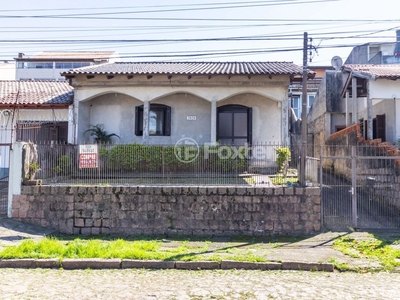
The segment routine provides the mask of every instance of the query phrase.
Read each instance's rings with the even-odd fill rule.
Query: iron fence
[[[321,146],[320,180],[322,184],[322,213],[325,227],[332,230],[346,227],[361,228],[400,228],[400,160],[399,149],[386,143],[378,145],[346,146]]]
[[[269,143],[261,143],[249,146],[221,145],[151,145],[135,144],[91,145],[67,145],[54,143],[37,145],[39,171],[36,174],[36,178],[42,180],[43,184],[61,184],[134,185],[138,184],[171,185],[240,185],[252,186],[296,185],[298,181],[298,175],[299,157],[292,157],[290,147]],[[307,172],[309,181],[316,183],[318,168],[313,159],[309,158]]]

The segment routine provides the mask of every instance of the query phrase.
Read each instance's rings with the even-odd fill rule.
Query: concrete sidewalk
[[[360,258],[355,258],[345,255],[339,251],[332,249],[332,245],[337,238],[343,236],[348,236],[360,240],[364,240],[371,239],[370,232],[342,231],[344,232],[325,232],[309,237],[275,237],[272,242],[250,243],[251,238],[245,238],[236,240],[228,237],[217,237],[203,241],[200,239],[193,239],[185,242],[195,247],[200,247],[207,244],[208,254],[212,255],[215,251],[228,248],[244,250],[255,255],[260,256],[271,262],[279,262],[294,266],[302,264],[307,268],[307,264],[311,266],[318,264],[330,264],[333,260],[338,263],[346,264],[351,268],[380,268],[379,262]],[[5,246],[16,244],[27,238],[38,239],[50,235],[57,233],[51,230],[26,224],[7,218],[0,218],[0,250]],[[171,239],[164,240],[163,247],[168,248],[178,247],[182,245],[182,241]],[[381,235],[400,237],[400,232],[383,232],[382,230]],[[92,260],[97,262],[94,264],[89,262],[89,266],[99,266],[99,262]],[[186,268],[190,264],[181,267]],[[248,265],[248,268],[252,268],[253,266]]]

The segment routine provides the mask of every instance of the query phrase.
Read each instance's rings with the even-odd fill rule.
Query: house
[[[400,64],[400,30],[396,30],[396,40],[393,42],[377,43],[379,42],[368,43],[358,46],[354,47],[345,62],[345,64]]]
[[[308,116],[308,133],[313,135],[316,146],[323,145],[330,135],[351,125],[359,123],[362,137],[366,140],[378,139],[396,144],[400,137],[400,121],[397,117],[400,113],[400,105],[399,101],[400,93],[400,71],[400,65],[387,64],[383,65],[344,65],[340,71],[330,71],[326,72],[313,105]]]
[[[400,114],[400,80],[400,65],[387,64],[383,65],[344,65],[342,71],[347,79],[341,92],[341,97],[351,98],[353,106],[352,123],[360,123],[361,135],[367,140],[379,138],[384,142],[387,141],[396,144],[400,137],[400,121],[398,117]]]
[[[8,174],[9,147],[15,140],[24,141],[31,141],[36,143],[57,142],[70,143],[74,142],[74,123],[72,117],[73,88],[66,81],[0,81],[0,175],[4,176]]]
[[[117,62],[75,69],[62,73],[74,88],[74,111],[77,122],[76,134],[78,143],[86,142],[91,138],[84,133],[91,125],[104,124],[105,130],[119,135],[121,143],[175,144],[181,139],[187,137],[193,139],[199,144],[210,143],[233,144],[238,145],[271,142],[288,145],[288,114],[289,110],[288,91],[292,77],[302,75],[302,67],[288,62],[165,62],[121,63]],[[315,73],[309,71],[310,77]]]
[[[115,62],[120,58],[116,51],[43,51],[29,57],[25,57],[24,53],[19,53],[15,59],[16,63],[16,69],[15,80],[64,80],[66,79],[59,74],[73,68],[80,68],[86,66],[95,65],[103,63]]]

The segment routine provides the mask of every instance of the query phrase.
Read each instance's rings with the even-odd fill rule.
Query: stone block
[[[173,261],[150,260],[148,261],[142,260],[124,259],[123,259],[121,263],[121,268],[123,269],[132,268],[136,268],[157,269],[171,269],[175,268],[175,262]]]
[[[75,218],[75,221],[74,226],[77,227],[84,227],[84,222],[86,221],[82,218]]]
[[[121,267],[121,260],[119,259],[100,259],[95,258],[91,259],[62,259],[61,264],[62,268],[67,269],[65,270],[82,269],[120,269]]]
[[[90,235],[91,233],[91,228],[81,228],[81,234],[84,235]]]
[[[35,260],[36,269],[37,268],[59,268],[60,266],[60,261],[57,259],[37,259],[39,260]]]
[[[221,269],[234,269],[255,270],[279,270],[283,267],[281,263],[273,262],[251,262],[231,261],[227,260],[226,262],[225,260],[221,262]]]
[[[220,266],[219,262],[213,261],[176,261],[175,264],[175,268],[178,269],[195,270],[214,269],[218,269],[221,267]]]
[[[284,194],[286,195],[290,195],[288,196],[293,195],[294,195],[294,188],[292,187],[285,187],[284,190]]]
[[[333,264],[327,263],[318,263],[298,262],[282,262],[282,270],[293,270],[314,271],[320,271],[333,272],[334,268]]]
[[[36,264],[34,259],[1,259],[0,262],[0,268],[36,268]]]

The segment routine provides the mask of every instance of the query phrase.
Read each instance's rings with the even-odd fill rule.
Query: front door
[[[252,135],[252,109],[248,107],[240,105],[226,105],[217,108],[217,140],[223,145],[243,145],[247,143],[251,145]]]

